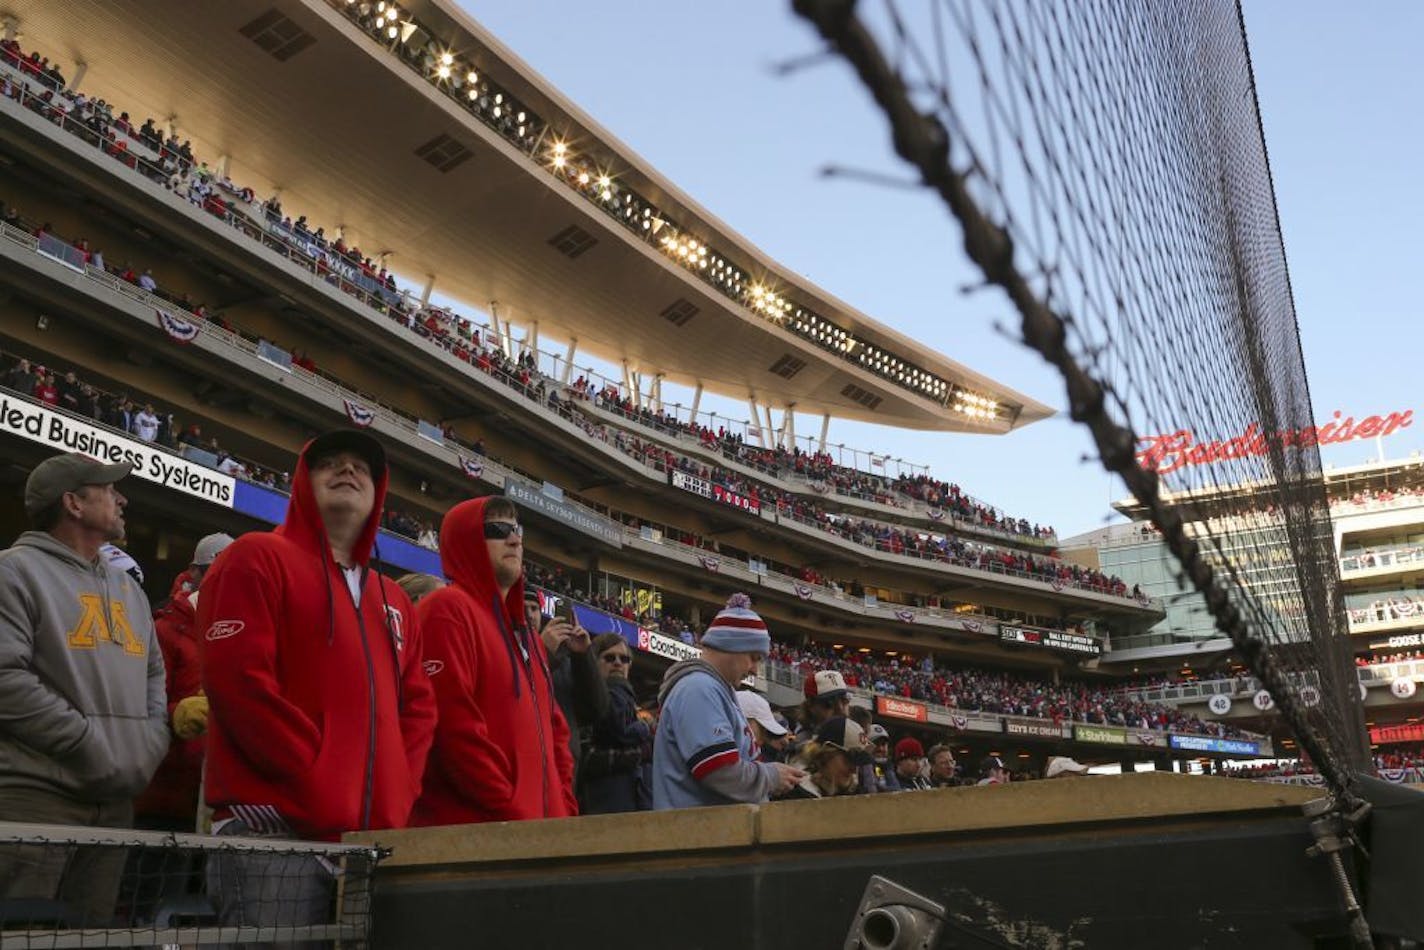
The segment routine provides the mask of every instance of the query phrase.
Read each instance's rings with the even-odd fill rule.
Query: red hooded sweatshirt
[[[191,598],[194,587],[191,573],[186,569],[176,577],[171,588],[168,603],[154,613],[155,628],[165,664],[168,712],[170,725],[175,707],[183,699],[201,691],[200,641],[194,628],[196,615]],[[205,738],[200,735],[186,741],[174,737],[149,786],[135,802],[135,814],[187,830],[194,830]]]
[[[426,639],[426,656],[439,707],[439,722],[421,797],[411,818],[415,826],[563,817],[577,814],[568,726],[554,698],[547,657],[540,637],[524,628],[522,578],[501,600],[483,533],[485,498],[463,502],[446,513],[440,536],[441,565],[452,583],[420,600],[419,620]]]
[[[373,472],[376,502],[351,555],[362,569],[359,608],[334,557],[311,489],[305,447],[295,469],[291,500],[283,523],[271,532],[245,534],[226,549],[205,578],[198,604],[197,630],[203,631],[202,679],[210,702],[206,796],[215,818],[236,817],[258,830],[333,841],[346,831],[404,827],[417,797],[434,730],[435,704],[413,608],[402,589],[368,567],[388,482],[388,472]]]

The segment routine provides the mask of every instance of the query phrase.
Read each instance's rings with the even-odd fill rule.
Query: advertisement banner
[[[925,704],[912,700],[876,695],[875,700],[877,714],[924,723],[928,721],[928,710]]]
[[[719,484],[679,471],[671,471],[669,475],[669,482],[672,486],[731,507],[741,510],[755,516],[761,516],[761,506],[759,501],[731,490]]]
[[[1102,744],[1127,745],[1127,738],[1125,730],[1113,727],[1082,725],[1074,725],[1074,737],[1076,741]]]
[[[1244,740],[1222,739],[1212,737],[1179,735],[1174,734],[1169,737],[1170,748],[1177,750],[1211,752],[1227,754],[1256,755],[1260,754],[1260,747],[1258,743]]]
[[[1379,744],[1392,743],[1417,742],[1424,741],[1424,723],[1413,723],[1400,725],[1373,727],[1369,730],[1371,743]]]
[[[711,483],[704,479],[699,478],[680,471],[675,470],[669,473],[669,481],[672,486],[709,499],[713,497]]]
[[[1025,721],[1004,719],[1004,731],[1009,735],[1054,738],[1063,738],[1065,733],[1063,726],[1047,721]]]
[[[700,657],[700,650],[697,646],[684,643],[679,640],[648,629],[639,629],[635,643],[640,650],[675,661]]]
[[[233,507],[236,483],[234,478],[164,451],[153,445],[105,430],[87,421],[14,396],[0,397],[0,432],[16,436],[51,448],[57,452],[78,452],[108,463],[128,462],[134,466],[134,476],[226,508]]]
[[[1003,625],[1000,629],[1000,639],[1005,642],[1034,646],[1085,655],[1097,656],[1101,654],[1101,644],[1093,638],[1061,631]]]
[[[761,506],[759,501],[730,490],[714,482],[711,487],[713,499],[724,504],[737,508],[754,516],[761,516]]]
[[[516,503],[551,518],[616,548],[622,548],[622,528],[610,520],[569,503],[552,498],[535,486],[510,478],[505,483],[505,496]]]

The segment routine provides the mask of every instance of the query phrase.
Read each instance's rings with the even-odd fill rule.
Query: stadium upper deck
[[[131,8],[81,0],[61,4],[24,0],[9,6],[6,30],[82,65],[69,83],[139,113],[161,116],[202,155],[222,156],[219,169],[262,192],[266,188],[371,252],[389,253],[388,266],[449,296],[490,305],[496,317],[533,333],[576,342],[569,355],[591,354],[652,379],[661,378],[775,408],[917,428],[999,433],[1047,416],[1051,410],[904,337],[785,271],[669,183],[454,6],[443,2],[390,5],[340,0],[272,3],[238,0],[206,10],[200,21],[179,0],[157,0],[144,6],[141,23]]]

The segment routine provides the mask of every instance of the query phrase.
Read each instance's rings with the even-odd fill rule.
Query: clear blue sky
[[[973,277],[962,262],[957,225],[927,193],[821,178],[817,171],[828,162],[906,176],[889,147],[885,124],[845,65],[834,60],[784,78],[773,75],[772,64],[816,50],[815,38],[782,1],[724,0],[720,3],[607,1],[582,7],[563,0],[462,0],[470,13],[596,119],[696,199],[774,258],[872,316],[1003,383],[1055,407],[1063,406],[1062,385],[1037,357],[992,330],[994,320],[1009,322],[1009,308],[993,295],[962,297],[956,289]],[[1318,1],[1247,0],[1246,17],[1317,420],[1339,409],[1356,416],[1420,407],[1415,336],[1424,198],[1420,187],[1418,90],[1423,89],[1424,4],[1403,0],[1355,6]],[[1062,537],[1103,524],[1120,490],[1095,464],[1081,461],[1090,443],[1061,416],[1004,437],[904,432],[848,423],[833,424],[831,440],[929,464],[932,471],[1016,515],[1057,526]],[[1392,458],[1424,446],[1423,418],[1383,446]],[[1326,463],[1357,464],[1376,453],[1373,441],[1327,449]]]

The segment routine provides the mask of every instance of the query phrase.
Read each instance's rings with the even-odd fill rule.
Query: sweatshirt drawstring
[[[519,664],[514,652],[515,638],[505,619],[503,606],[497,593],[492,599],[495,617],[503,635],[512,673],[512,683],[514,695],[517,700],[522,694],[519,677]]]
[[[326,586],[328,622],[328,646],[334,645],[334,634],[335,630],[334,619],[334,600],[328,564],[329,546],[324,539],[319,545],[321,553],[323,573]]]

